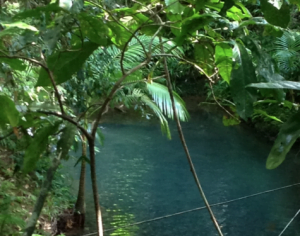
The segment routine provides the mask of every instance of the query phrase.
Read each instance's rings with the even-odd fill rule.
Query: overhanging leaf
[[[287,154],[291,148],[292,146],[300,135],[300,111],[299,111],[294,115],[285,123],[283,125],[281,128],[277,138],[275,142],[267,159],[266,165],[267,169],[273,169],[277,167],[284,161]]]
[[[279,27],[285,28],[288,26],[290,19],[290,8],[284,0],[283,4],[280,9],[279,9],[275,7],[267,0],[261,0],[261,8],[264,14],[265,19],[271,24],[277,26],[281,26]]]
[[[78,71],[89,56],[98,48],[98,44],[90,42],[85,42],[82,46],[82,48],[78,47],[73,49],[73,51],[61,52],[57,52],[48,57],[47,62],[48,67],[53,72],[56,83],[59,84],[71,79],[72,75]],[[41,67],[39,78],[36,86],[50,86],[51,82],[48,73]]]

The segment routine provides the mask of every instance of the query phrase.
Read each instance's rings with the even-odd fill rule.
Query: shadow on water
[[[188,236],[201,235],[208,236],[217,235],[206,209],[179,215],[160,220],[125,228],[118,228],[125,225],[195,208],[205,206],[196,187],[180,142],[175,125],[171,123],[172,140],[167,140],[161,133],[159,125],[145,122],[140,123],[128,121],[124,124],[102,124],[101,128],[105,138],[105,143],[97,157],[97,175],[105,229],[117,228],[118,229],[106,232],[105,235],[132,236],[170,236],[177,235]],[[220,115],[206,111],[191,114],[191,121],[183,124],[183,130],[197,171],[208,199],[211,204],[228,200],[295,183],[300,182],[299,164],[295,163],[291,157],[278,168],[271,171],[265,169],[265,160],[272,145],[262,141],[251,131],[240,126],[230,127],[223,127]],[[220,224],[225,235],[241,235],[245,236],[278,235],[300,207],[300,186],[293,187],[226,204],[219,205],[212,208]],[[88,180],[87,187],[87,225],[86,232],[95,232],[95,226],[91,184]],[[300,235],[300,216],[289,227],[285,235]],[[78,179],[79,170],[71,173],[74,179]],[[78,181],[74,181],[75,187]]]

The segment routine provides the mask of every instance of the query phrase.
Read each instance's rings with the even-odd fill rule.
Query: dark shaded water
[[[159,125],[140,123],[130,123],[123,124],[107,124],[100,126],[105,137],[105,146],[100,148],[100,152],[97,156],[97,175],[99,182],[100,202],[103,207],[104,228],[109,229],[174,213],[200,207],[204,205],[196,186],[174,125],[171,126],[173,138],[170,142],[161,133]],[[293,154],[278,169],[270,171],[265,169],[265,161],[271,146],[258,139],[254,133],[240,126],[232,127],[224,127],[221,121],[221,116],[202,111],[192,115],[191,122],[183,124],[183,130],[197,171],[205,192],[210,203],[216,203],[271,189],[295,183],[300,182],[300,167],[294,160]],[[278,235],[300,207],[300,186],[290,188],[215,207],[212,208],[222,228],[224,235],[263,236]],[[207,236],[217,235],[206,209],[205,209],[152,222],[105,232],[105,235],[132,236],[171,236],[175,235],[186,236],[202,235]],[[95,232],[95,225],[91,185],[89,180],[87,186],[87,232]],[[300,216],[293,221],[284,235],[300,235]],[[78,179],[78,174],[73,174],[73,179]],[[79,181],[74,181],[75,186]]]

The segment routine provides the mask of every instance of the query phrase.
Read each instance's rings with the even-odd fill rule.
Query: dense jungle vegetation
[[[77,226],[84,226],[85,203],[85,167],[90,164],[98,235],[103,235],[101,210],[96,182],[95,163],[96,143],[103,143],[104,138],[98,127],[104,115],[112,109],[126,109],[148,119],[152,117],[160,123],[162,132],[167,138],[171,138],[168,121],[174,118],[188,159],[193,167],[180,125],[180,121],[188,121],[189,117],[183,97],[198,96],[205,97],[203,104],[214,104],[224,111],[223,122],[225,126],[238,125],[243,122],[251,125],[267,136],[274,138],[274,144],[266,161],[266,168],[273,169],[280,165],[300,135],[300,113],[299,109],[300,95],[300,65],[299,0],[138,0],[72,0],[2,0],[0,11],[0,133],[0,235],[49,235],[60,214],[71,209]],[[77,150],[81,145],[82,155],[75,157],[81,168],[81,174],[78,196],[74,197],[64,182],[64,174],[60,172],[61,161],[70,159],[69,150]],[[218,232],[222,235],[216,219],[206,203]],[[205,199],[198,177],[193,173],[201,195]]]

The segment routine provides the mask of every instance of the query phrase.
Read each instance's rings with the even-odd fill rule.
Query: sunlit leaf
[[[155,102],[160,108],[166,116],[173,119],[173,110],[171,101],[169,93],[167,87],[163,85],[153,82],[151,83],[147,83],[147,88],[150,93],[152,96]],[[184,121],[188,121],[189,115],[185,107],[185,103],[184,102],[177,93],[173,92],[177,114],[180,120]]]
[[[246,86],[249,87],[261,88],[270,89],[287,89],[300,90],[300,82],[290,81],[277,81],[277,82],[259,83],[252,83]]]
[[[166,6],[167,6],[167,10],[174,14],[182,14],[184,11],[185,7],[177,0],[165,0]]]
[[[233,55],[232,51],[232,47],[228,44],[224,43],[219,43],[221,44],[217,44],[215,50],[215,63],[218,69],[219,69],[219,73],[224,80],[229,84],[230,83],[230,79],[232,68],[232,55]]]

